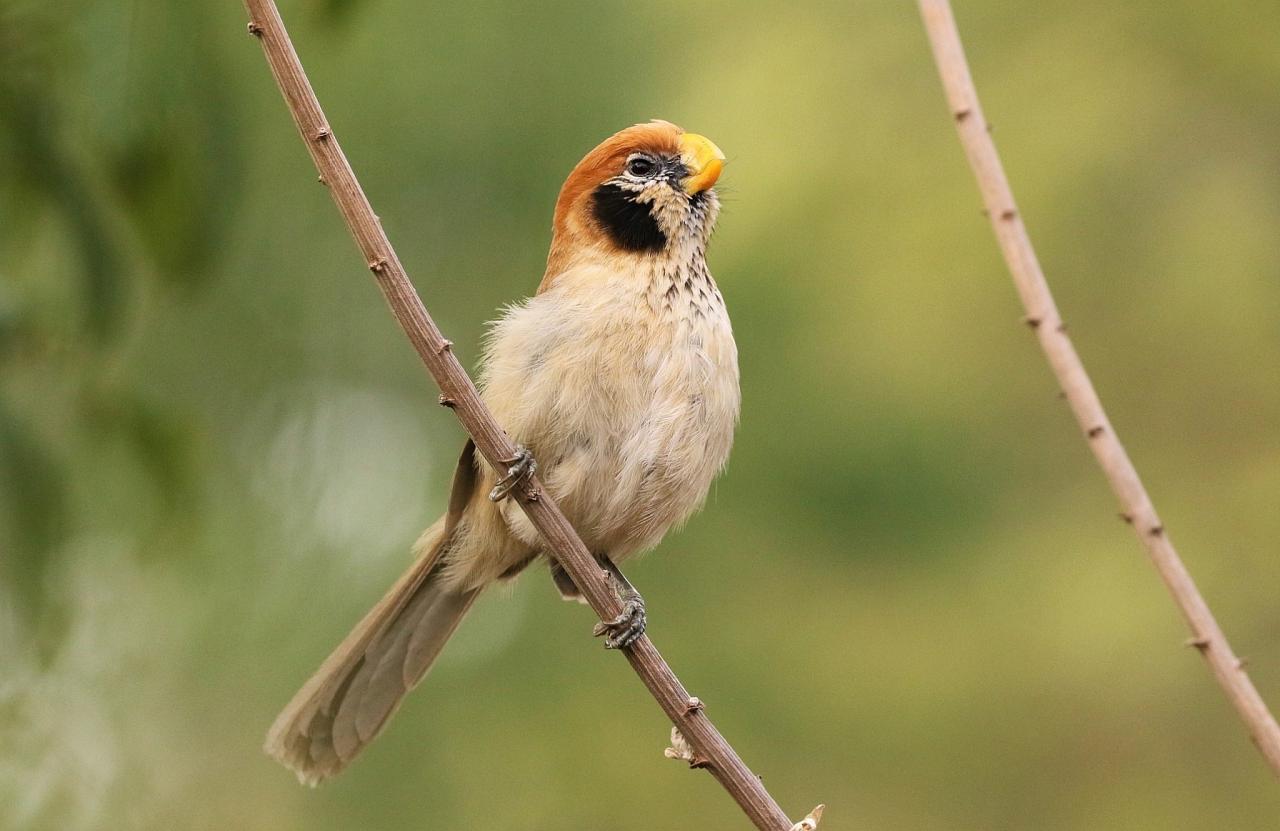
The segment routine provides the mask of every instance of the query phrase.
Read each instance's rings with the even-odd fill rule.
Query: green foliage
[[[435,4],[322,0],[282,8],[331,121],[432,314],[472,362],[487,318],[538,284],[557,187],[579,155],[620,126],[660,116],[712,137],[728,154],[723,219],[709,259],[731,308],[741,352],[745,410],[732,463],[700,517],[629,571],[648,598],[654,639],[774,794],[796,815],[826,801],[831,827],[901,829],[1255,829],[1275,824],[1274,783],[1184,638],[1180,620],[1123,524],[1027,333],[956,142],[912,4]],[[274,712],[404,566],[412,539],[440,510],[461,436],[383,306],[296,137],[238,4],[2,1],[0,33],[0,829],[738,828],[742,820],[710,780],[661,758],[668,726],[618,657],[597,649],[585,611],[559,603],[541,572],[485,599],[383,738],[341,781],[307,792],[257,751]],[[1114,421],[1203,588],[1265,695],[1278,706],[1280,422],[1280,71],[1277,4],[1024,4],[970,2],[957,9],[984,101],[1042,260]]]

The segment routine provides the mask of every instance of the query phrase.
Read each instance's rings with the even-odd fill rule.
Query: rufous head
[[[589,252],[627,257],[677,256],[692,248],[704,249],[720,207],[713,188],[723,168],[726,157],[712,141],[668,122],[655,120],[621,130],[590,151],[571,171],[557,199],[547,279],[572,264],[577,255]]]

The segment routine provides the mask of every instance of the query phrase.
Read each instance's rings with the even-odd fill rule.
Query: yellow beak
[[[721,174],[725,161],[724,153],[709,139],[701,135],[689,133],[685,133],[680,136],[681,159],[689,173],[683,183],[684,190],[691,195],[705,191],[714,185]]]

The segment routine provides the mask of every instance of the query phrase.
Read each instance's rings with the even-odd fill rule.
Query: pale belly
[[[717,292],[713,302],[700,302],[696,294],[685,303],[658,307],[631,292],[598,292],[587,304],[543,295],[512,311],[496,328],[486,372],[485,397],[513,438],[527,446],[538,460],[540,477],[592,551],[618,559],[655,546],[670,528],[686,520],[702,503],[714,478],[727,460],[739,411],[737,355],[729,323]],[[538,536],[519,507],[509,502],[500,507],[509,532],[530,547],[539,547]]]

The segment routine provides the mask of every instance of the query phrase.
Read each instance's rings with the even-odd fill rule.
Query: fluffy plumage
[[[724,160],[712,143],[666,122],[649,122],[619,132],[588,153],[567,178],[557,201],[547,270],[536,295],[507,309],[491,327],[481,380],[485,400],[511,437],[533,451],[540,477],[592,551],[616,561],[652,547],[701,505],[712,481],[727,459],[739,410],[737,355],[723,299],[705,263],[706,246],[719,210],[712,186]],[[267,736],[266,750],[311,784],[340,771],[377,735],[409,689],[420,680],[483,587],[518,573],[544,553],[537,532],[514,502],[491,503],[486,495],[499,476],[467,444],[459,462],[448,513],[417,542],[417,561],[327,660],[281,714]],[[556,582],[571,596],[573,587],[560,574]]]

